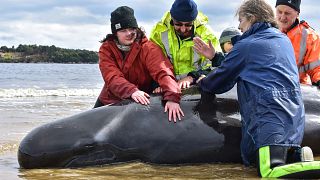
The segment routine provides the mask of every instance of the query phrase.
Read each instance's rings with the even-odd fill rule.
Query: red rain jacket
[[[131,95],[138,89],[148,93],[152,92],[151,84],[153,79],[159,84],[163,91],[163,99],[169,101],[179,103],[181,98],[181,91],[177,83],[173,72],[173,68],[169,60],[164,55],[161,49],[155,44],[144,37],[139,42],[135,42],[131,45],[131,49],[124,59],[121,52],[116,45],[113,37],[109,37],[101,46],[99,52],[99,66],[105,83],[99,97],[100,101],[105,105],[118,102],[124,99],[131,98]]]

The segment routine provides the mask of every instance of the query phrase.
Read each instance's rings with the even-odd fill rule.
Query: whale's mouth
[[[43,153],[39,155],[31,155],[27,153],[23,152],[23,150],[19,149],[18,154],[18,160],[21,168],[29,169],[34,168],[40,168],[70,167],[76,167],[93,166],[121,162],[131,161],[139,158],[139,154],[137,150],[132,148],[127,149],[123,149],[114,145],[108,144],[99,145],[95,144],[89,144],[74,149],[62,152],[47,153]]]
[[[81,155],[74,156],[72,160],[70,160],[66,165],[65,163],[65,167],[74,167],[93,166],[107,164],[113,164],[119,162],[126,162],[136,160],[140,159],[139,158],[139,152],[137,149],[131,148],[127,149],[123,149],[114,145],[107,143],[109,144],[105,144],[96,146],[96,145],[92,146],[90,145],[86,146],[84,152],[78,153]]]
[[[111,162],[115,162],[116,158],[116,155],[110,150],[105,149],[103,150],[95,151],[88,154],[76,156],[69,162],[64,166],[67,167],[78,167],[89,166],[98,165],[107,164]]]
[[[37,155],[32,155],[25,152],[21,149],[19,149],[18,154],[18,161],[21,168],[29,169],[36,168],[63,167],[68,162],[70,158],[73,154],[72,150],[66,151],[48,153],[44,153]]]

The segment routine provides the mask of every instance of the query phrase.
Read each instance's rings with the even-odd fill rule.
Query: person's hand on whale
[[[192,85],[193,79],[191,76],[186,76],[188,77],[185,77],[178,81],[178,84],[181,89],[185,89],[190,88],[191,83]]]
[[[143,91],[138,90],[134,92],[131,96],[131,97],[134,101],[143,105],[147,105],[150,104],[149,98],[150,98],[149,94],[147,94],[147,93]]]
[[[196,81],[196,84],[198,84],[202,79],[206,77],[205,75],[201,75]]]
[[[165,109],[164,112],[168,112],[169,119],[170,123],[172,120],[172,118],[175,123],[176,123],[178,118],[181,122],[181,117],[185,115],[184,114],[179,104],[180,103],[178,103],[171,101],[167,101],[165,105]]]
[[[158,88],[154,89],[152,93],[157,94],[159,94],[163,92],[162,88],[160,87],[156,87]]]

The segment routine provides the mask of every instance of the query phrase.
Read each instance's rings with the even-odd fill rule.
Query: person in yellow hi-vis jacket
[[[215,51],[212,52],[208,54],[202,54],[193,48],[194,44],[193,40],[198,38],[214,47],[216,51],[221,51],[218,39],[213,33],[210,27],[207,26],[208,21],[208,17],[198,11],[196,3],[192,0],[175,0],[169,12],[166,12],[160,22],[157,23],[153,28],[150,35],[150,40],[154,42],[160,46],[165,54],[168,56],[174,68],[174,72],[179,83],[179,85],[182,89],[187,88],[192,84],[197,77],[207,74],[211,69],[211,60],[214,60]]]

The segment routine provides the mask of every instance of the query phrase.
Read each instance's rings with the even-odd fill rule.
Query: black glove
[[[191,83],[192,85],[197,84],[197,81],[200,77],[205,76],[211,72],[211,70],[212,69],[208,68],[204,70],[200,70],[189,72],[187,75],[187,76],[191,76],[193,78],[193,82]]]
[[[223,61],[224,61],[225,57],[224,53],[220,52],[216,52],[215,56],[214,56],[212,60],[211,58],[212,63],[212,67],[216,67],[220,66]]]

